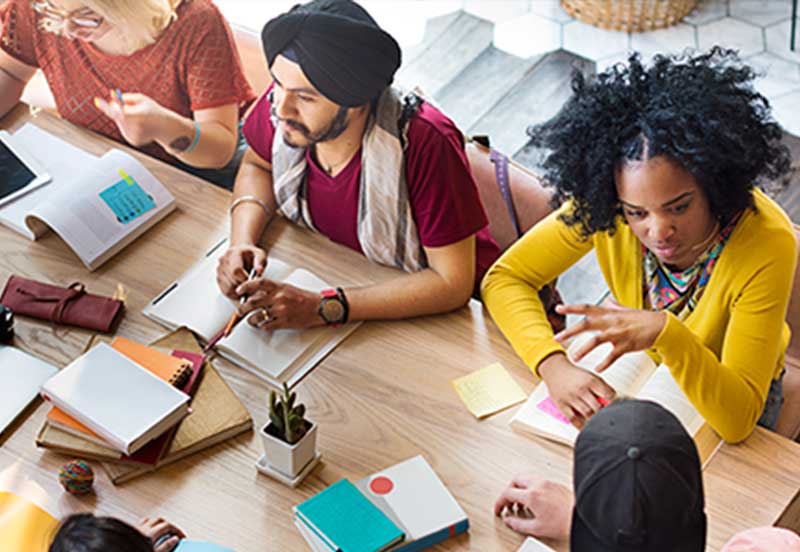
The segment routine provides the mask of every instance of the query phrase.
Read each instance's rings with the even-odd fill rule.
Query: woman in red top
[[[24,87],[38,69],[42,70],[51,89],[60,115],[71,122],[132,145],[151,155],[176,165],[205,169],[220,169],[232,162],[238,143],[238,120],[244,109],[255,97],[244,76],[239,57],[228,25],[211,0],[18,0],[8,0],[0,9],[0,117],[18,102]]]

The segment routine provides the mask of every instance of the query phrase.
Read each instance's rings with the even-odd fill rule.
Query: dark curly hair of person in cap
[[[589,80],[577,72],[572,81],[573,94],[558,114],[548,121],[527,129],[533,145],[546,150],[542,165],[545,179],[555,188],[553,203],[557,206],[567,200],[573,200],[574,210],[564,216],[564,222],[577,228],[585,238],[598,231],[612,231],[620,211],[615,183],[615,171],[629,161],[644,161],[660,155],[675,162],[692,175],[707,196],[712,213],[723,225],[737,213],[753,206],[753,186],[769,186],[772,192],[786,185],[782,178],[790,169],[790,154],[785,145],[781,144],[782,130],[771,117],[768,100],[753,88],[754,70],[741,62],[735,51],[715,47],[706,53],[654,57],[651,64],[643,63],[638,53]]]

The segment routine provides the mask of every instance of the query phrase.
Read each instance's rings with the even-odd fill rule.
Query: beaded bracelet
[[[246,195],[235,199],[232,203],[229,209],[229,215],[232,216],[233,212],[237,206],[243,203],[248,202],[256,203],[264,209],[267,219],[269,219],[273,216],[273,212],[264,201],[260,199],[255,196],[250,195]]]

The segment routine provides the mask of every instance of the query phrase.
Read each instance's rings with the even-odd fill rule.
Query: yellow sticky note
[[[467,407],[476,417],[480,419],[526,400],[527,396],[519,385],[501,364],[495,363],[487,367],[476,371],[468,375],[452,380],[452,384],[461,399]]]

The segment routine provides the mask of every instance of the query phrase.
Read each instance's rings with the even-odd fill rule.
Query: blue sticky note
[[[178,545],[172,552],[235,552],[231,549],[207,542],[199,541],[181,540]]]
[[[127,224],[152,209],[156,207],[154,200],[141,187],[134,179],[122,171],[120,171],[122,179],[100,192],[99,196],[112,211],[121,224]]]

